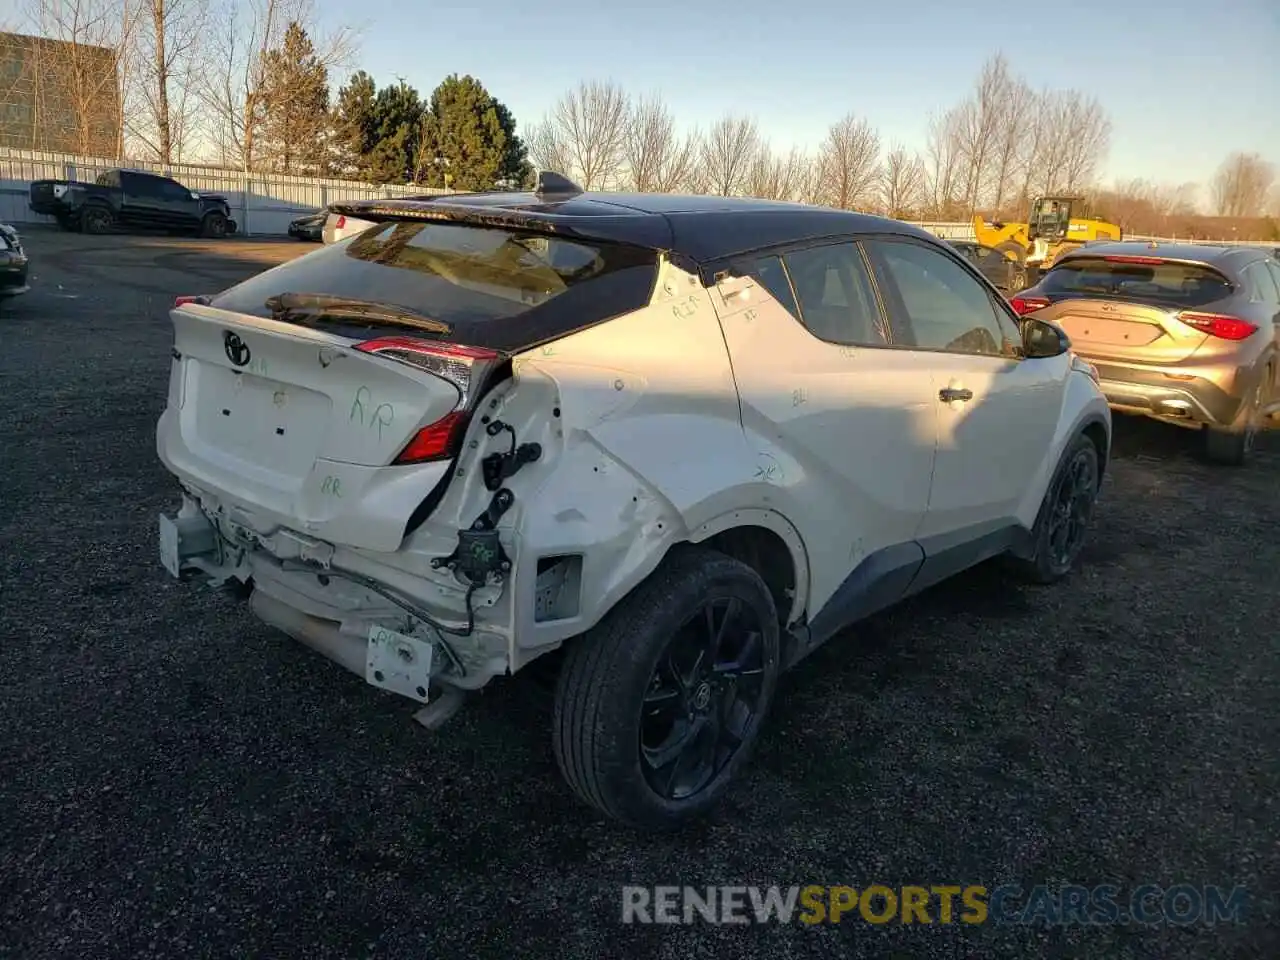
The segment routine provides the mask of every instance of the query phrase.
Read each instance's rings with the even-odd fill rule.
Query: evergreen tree
[[[507,142],[502,163],[499,169],[498,177],[499,185],[507,189],[531,189],[534,185],[534,169],[529,159],[527,146],[521,137],[517,136],[515,117],[504,103],[495,100],[495,106],[500,124],[506,136]]]
[[[377,141],[378,131],[378,119],[376,106],[377,88],[373,79],[366,71],[359,71],[350,78],[347,84],[339,89],[332,117],[331,160],[333,171],[341,176],[363,178],[368,177],[370,156]]]
[[[287,174],[312,175],[327,172],[328,73],[305,29],[296,22],[290,22],[280,47],[266,52],[263,63],[263,85],[262,94],[263,120],[260,137],[260,154],[269,170]]]
[[[378,90],[374,103],[374,140],[368,156],[368,175],[373,182],[401,184],[413,181],[414,162],[418,154],[424,106],[418,93],[414,88],[401,81],[396,85]]]
[[[461,77],[455,74],[446,78],[433,92],[422,122],[422,138],[415,171],[417,180],[431,186],[467,191],[492,189],[499,184],[516,187],[523,186],[531,174],[524,143],[515,135],[514,120],[508,108],[493,98],[479,81],[468,75]]]

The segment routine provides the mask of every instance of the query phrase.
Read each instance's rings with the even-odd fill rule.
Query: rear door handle
[[[946,387],[940,390],[939,397],[943,402],[962,401],[972,400],[974,394],[970,389]]]

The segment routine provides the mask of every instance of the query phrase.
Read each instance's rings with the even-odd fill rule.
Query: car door
[[[820,610],[856,567],[866,563],[893,593],[892,572],[919,562],[920,552],[913,542],[927,505],[934,454],[937,407],[927,357],[890,348],[891,335],[859,244],[849,241],[778,251],[732,263],[712,291],[738,387],[744,427],[749,441],[760,451],[761,476],[776,489],[761,491],[799,529],[808,552],[811,575],[810,611]]]
[[[927,550],[943,544],[955,545],[1010,533],[1030,487],[1049,456],[1070,369],[1070,357],[1021,360],[1021,334],[1013,313],[955,257],[924,241],[904,237],[871,241],[866,245],[895,324],[910,340],[910,352],[924,359],[931,372],[938,415],[938,442],[927,514],[918,533]]]
[[[168,228],[188,230],[196,228],[198,221],[197,212],[198,201],[193,198],[189,189],[171,179],[163,178],[156,180],[161,202],[161,215],[162,225]]]
[[[121,194],[119,218],[124,225],[145,228],[157,226],[160,222],[163,202],[157,184],[157,178],[122,170],[119,175]]]

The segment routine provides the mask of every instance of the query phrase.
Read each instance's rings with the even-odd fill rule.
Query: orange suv
[[[1018,314],[1052,322],[1066,330],[1075,352],[1094,365],[1112,410],[1143,415],[1203,431],[1207,458],[1220,463],[1242,464],[1250,457],[1256,435],[1280,409],[1280,264],[1265,248],[1141,242],[1093,243],[1064,255],[1032,287],[1009,299]]]

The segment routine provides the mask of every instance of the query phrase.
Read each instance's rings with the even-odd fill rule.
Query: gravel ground
[[[603,823],[570,799],[550,756],[548,705],[530,683],[495,684],[437,735],[410,722],[410,709],[255,621],[232,597],[168,580],[157,560],[154,514],[175,504],[175,488],[154,455],[154,426],[166,391],[171,296],[213,290],[307,249],[302,244],[72,236],[30,229],[35,291],[0,307],[0,601],[0,956],[17,958],[575,956],[783,958],[793,956],[1222,958],[1280,956],[1275,894],[1280,884],[1280,697],[1276,591],[1280,566],[1280,438],[1270,438],[1257,464],[1238,471],[1205,468],[1188,454],[1189,435],[1143,423],[1119,422],[1115,462],[1081,571],[1055,589],[1018,588],[984,567],[879,617],[821,651],[784,680],[779,703],[749,774],[714,820],[677,838],[645,839]],[[621,884],[873,884],[1241,884],[1252,894],[1245,925],[1173,927],[879,926],[621,926]]]

